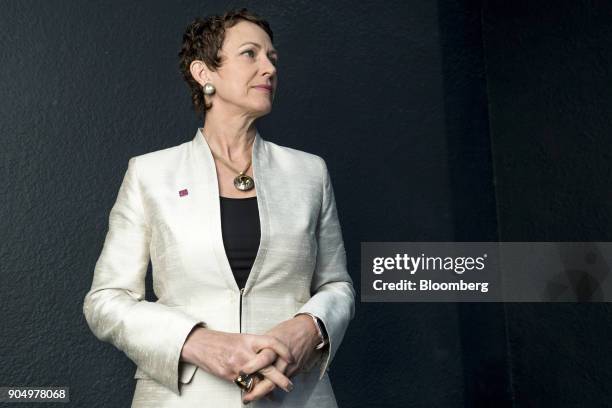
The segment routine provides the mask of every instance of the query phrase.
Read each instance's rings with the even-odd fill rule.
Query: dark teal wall
[[[612,4],[600,1],[521,1],[484,1],[483,35],[485,50],[500,239],[507,241],[612,241],[612,174],[610,170],[612,117],[611,69],[612,63]],[[515,407],[598,407],[611,406],[612,392],[608,386],[612,380],[612,350],[608,347],[612,315],[609,303],[595,304],[506,304],[510,359]]]

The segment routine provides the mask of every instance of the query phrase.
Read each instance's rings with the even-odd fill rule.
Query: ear
[[[206,83],[211,81],[212,72],[203,61],[199,60],[193,60],[190,65],[190,71],[193,78],[202,86]]]

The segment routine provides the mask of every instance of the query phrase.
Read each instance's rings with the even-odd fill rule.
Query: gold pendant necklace
[[[214,158],[218,160],[234,172],[239,174],[234,178],[233,183],[236,188],[241,191],[248,191],[254,188],[254,182],[253,178],[246,174],[251,165],[251,161],[250,160],[246,167],[242,172],[237,170],[224,159],[215,155],[211,148],[211,152]]]
[[[241,172],[234,180],[234,186],[239,190],[244,191],[248,191],[254,188],[254,180],[248,175],[244,174],[244,172]]]

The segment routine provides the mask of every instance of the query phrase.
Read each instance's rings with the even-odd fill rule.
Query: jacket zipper
[[[240,290],[240,294],[239,313],[239,330],[241,334],[242,332],[242,301],[244,290],[244,288],[241,288]]]

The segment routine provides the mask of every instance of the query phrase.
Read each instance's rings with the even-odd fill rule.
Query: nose
[[[263,74],[268,74],[270,78],[271,77],[274,77],[276,74],[276,67],[275,65],[269,57],[265,56],[263,59],[264,62],[262,64],[262,70]]]

